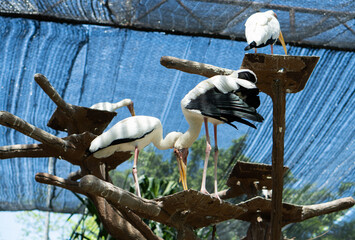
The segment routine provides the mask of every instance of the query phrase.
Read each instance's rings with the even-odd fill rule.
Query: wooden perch
[[[231,198],[239,195],[246,194],[250,196],[256,196],[258,191],[265,189],[272,190],[272,166],[267,164],[248,162],[237,161],[237,162],[233,168],[227,181],[227,186],[231,188],[226,192],[222,195],[229,194],[222,197],[227,197]],[[282,175],[284,175],[288,169],[287,167],[283,167]]]
[[[73,146],[66,141],[51,134],[47,132],[28,123],[22,119],[8,112],[4,111],[0,111],[0,124],[14,129],[38,141],[51,146],[58,149],[63,149],[63,151],[67,151],[68,148],[73,147]]]
[[[351,208],[355,204],[355,200],[351,197],[347,197],[341,199],[335,200],[330,202],[312,205],[299,205],[284,203],[282,203],[282,211],[279,212],[282,214],[282,226],[292,223],[303,221],[307,219],[326,214]],[[256,215],[260,216],[264,221],[269,222],[271,221],[271,217],[272,207],[271,200],[268,200],[261,197],[256,197],[247,201],[237,204],[241,207],[249,210],[240,216],[236,219],[252,222]]]
[[[353,207],[355,204],[355,200],[351,197],[347,197],[328,202],[319,204],[309,205],[303,206],[302,211],[301,221],[317,216],[319,216],[339,211],[347,209]]]
[[[81,188],[80,183],[66,179],[61,178],[50,174],[44,173],[36,173],[35,179],[37,182],[52,185],[63,188],[78,193],[88,196],[95,204],[100,215],[100,217],[103,223],[110,231],[111,235],[117,239],[142,239],[157,240],[161,240],[160,238],[154,235],[154,234],[143,221],[138,218],[134,216],[127,216],[127,210],[121,209],[115,209],[104,199],[95,195],[86,192],[85,189]],[[120,228],[117,229],[117,223],[119,223]],[[128,223],[125,218],[131,219]],[[124,219],[122,215],[126,215]],[[129,223],[133,221],[133,224]]]
[[[0,147],[0,159],[18,158],[21,157],[50,157],[54,154],[49,153],[49,152],[44,150],[42,144],[20,144],[16,145],[4,146]]]
[[[67,104],[61,97],[48,80],[44,75],[38,73],[36,74],[35,74],[34,78],[37,83],[50,98],[60,109],[70,117],[73,114],[74,110],[71,104]]]
[[[153,217],[159,215],[161,210],[161,206],[157,202],[150,200],[143,199],[134,194],[113,185],[107,182],[103,181],[96,177],[92,175],[86,175],[81,179],[80,183],[80,187],[86,192],[100,196],[115,204],[117,204],[121,206],[125,206],[129,208],[133,211],[141,213]]]
[[[97,135],[101,134],[111,121],[117,114],[116,112],[111,112],[94,109],[73,105],[65,102],[44,75],[38,73],[33,77],[38,84],[43,90],[58,107],[52,116],[47,125],[55,130],[64,131],[68,132],[68,134],[77,134],[82,133],[86,131]]]
[[[100,159],[95,158],[87,151],[91,142],[97,135],[87,132],[79,134],[73,134],[64,138],[59,138],[47,132],[28,123],[22,119],[10,113],[4,111],[0,111],[0,124],[14,129],[38,141],[42,142],[42,144],[14,145],[0,147],[0,159],[14,158],[19,157],[55,157],[67,160],[69,162],[75,165],[83,166],[84,165],[88,166],[94,164],[94,165],[101,162],[107,164],[108,171],[116,168],[120,164],[125,161],[131,156],[131,152],[117,152],[109,157]]]
[[[236,218],[239,214],[243,213],[247,210],[235,205],[225,202],[220,203],[218,199],[212,197],[194,190],[183,191],[172,195],[163,197],[153,200],[149,200],[141,198],[131,193],[102,180],[94,176],[87,175],[80,180],[80,185],[86,192],[103,197],[116,206],[126,206],[140,216],[146,218],[171,226],[178,228],[182,222],[187,226],[194,228],[199,228],[230,219]],[[171,221],[173,216],[183,216],[184,219]]]
[[[169,56],[163,56],[160,60],[161,65],[171,69],[176,69],[185,72],[199,75],[204,76],[208,78],[212,77],[216,75],[228,75],[233,74],[234,70],[223,68],[218,67],[208,64],[187,60]]]
[[[85,195],[87,195],[85,191],[81,188],[80,187],[78,182],[73,181],[65,179],[46,173],[37,173],[35,177],[35,180],[40,183],[47,184],[59,187],[78,193]]]

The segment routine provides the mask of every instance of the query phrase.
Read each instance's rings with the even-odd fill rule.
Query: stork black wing
[[[245,102],[235,93],[225,93],[219,92],[217,88],[213,88],[202,94],[196,98],[191,100],[189,104],[185,108],[199,110],[202,115],[209,117],[214,118],[218,120],[223,121],[235,127],[232,122],[236,121],[247,125],[256,128],[253,124],[245,120],[246,119],[261,122],[263,121],[263,117],[257,113],[255,108],[249,105]]]

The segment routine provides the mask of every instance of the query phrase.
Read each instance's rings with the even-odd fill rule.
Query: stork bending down
[[[215,165],[214,176],[214,189],[217,197],[217,166],[218,156],[217,133],[217,124],[226,123],[236,128],[232,123],[235,121],[242,123],[254,128],[256,127],[245,119],[262,122],[264,118],[256,112],[256,108],[260,105],[260,100],[258,95],[259,91],[255,84],[258,81],[256,75],[250,70],[245,69],[236,71],[232,75],[226,76],[218,75],[201,82],[194,88],[182,99],[181,104],[182,110],[185,117],[189,124],[189,128],[187,132],[182,135],[177,141],[175,146],[180,149],[184,149],[189,148],[198,136],[203,122],[205,124],[206,138],[206,153],[201,188],[201,192],[207,193],[206,186],[206,172],[211,149],[210,139],[208,129],[208,121],[214,125],[215,149],[214,160]]]
[[[134,105],[132,100],[130,99],[124,99],[116,103],[104,102],[96,103],[89,108],[94,109],[106,111],[113,112],[118,109],[126,106],[130,112],[132,116],[135,116]]]
[[[139,151],[151,143],[159,149],[163,150],[173,148],[176,141],[183,133],[177,132],[170,132],[163,140],[163,129],[160,120],[154,117],[146,116],[132,116],[134,117],[129,117],[117,123],[111,128],[94,139],[91,143],[89,150],[95,158],[104,158],[109,156],[116,152],[134,151],[134,163],[132,172],[134,179],[137,196],[141,196],[138,183],[137,170],[137,166]],[[182,179],[182,174],[180,171],[180,178]]]

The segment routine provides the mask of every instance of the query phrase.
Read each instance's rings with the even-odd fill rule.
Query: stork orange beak
[[[186,166],[187,162],[188,149],[184,149],[178,150],[179,149],[174,149],[174,152],[176,156],[178,164],[180,176],[179,181],[180,182],[181,180],[183,187],[184,190],[188,190],[187,183],[187,178],[186,174],[187,168]]]
[[[285,52],[285,55],[287,55],[287,51],[284,39],[281,31],[280,30],[279,39],[282,45]]]
[[[127,107],[131,114],[131,116],[135,116],[135,113],[133,103],[131,105],[130,103]]]

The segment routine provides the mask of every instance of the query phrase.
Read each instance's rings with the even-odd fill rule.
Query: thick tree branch
[[[41,144],[17,144],[19,145],[14,145],[4,146],[0,147],[0,159],[16,158],[21,157],[50,157],[54,154],[50,154],[47,150],[46,152],[42,147],[44,146]]]
[[[325,203],[310,205],[303,206],[302,211],[302,217],[300,220],[302,221],[313,217],[331,213],[343,210],[350,208],[355,205],[355,200],[351,197],[347,197]]]
[[[129,210],[129,209],[125,207],[122,207],[118,209],[125,219],[131,223],[147,240],[161,240],[163,239],[155,235],[151,229],[147,226],[140,217],[133,212]],[[116,208],[119,206],[115,206]]]
[[[153,217],[159,215],[161,210],[161,206],[156,202],[151,200],[143,199],[127,191],[117,187],[107,182],[103,181],[96,177],[92,175],[85,175],[81,180],[79,186],[85,191],[91,194],[97,195],[103,197],[109,201],[114,204],[118,204],[120,206],[125,206],[134,211],[140,213]]]
[[[83,177],[85,175],[81,169],[78,170],[74,172],[72,172],[68,175],[67,179],[74,181],[76,181]]]
[[[0,124],[10,128],[12,128],[36,140],[45,144],[53,146],[53,148],[61,149],[65,152],[66,151],[68,147],[72,147],[72,145],[68,143],[68,142],[49,133],[28,123],[22,119],[8,112],[4,111],[0,111]]]
[[[243,192],[241,188],[230,188],[220,191],[217,193],[220,198],[224,200],[237,197],[238,196],[245,194],[245,192]],[[213,195],[215,195],[214,193]]]
[[[208,64],[201,63],[169,56],[163,56],[160,61],[161,65],[162,65],[170,69],[174,69],[189,73],[194,74],[200,75],[208,78],[212,77],[216,75],[228,75],[233,74],[234,70],[218,67]]]
[[[88,193],[88,196],[93,202],[97,210],[102,223],[103,223],[104,227],[110,234],[114,239],[126,240],[141,239],[145,239],[141,232],[133,226],[130,222],[126,220],[124,214],[122,214],[120,210],[117,209],[104,198],[94,195]]]
[[[35,180],[40,183],[52,185],[59,187],[64,188],[71,191],[85,195],[87,195],[84,190],[81,189],[78,182],[73,181],[55,176],[47,173],[37,173],[35,177]]]
[[[69,104],[68,104],[64,101],[45,76],[41,74],[37,73],[38,74],[35,74],[34,78],[37,83],[50,98],[61,110],[70,116],[71,116],[74,111],[73,107]]]

